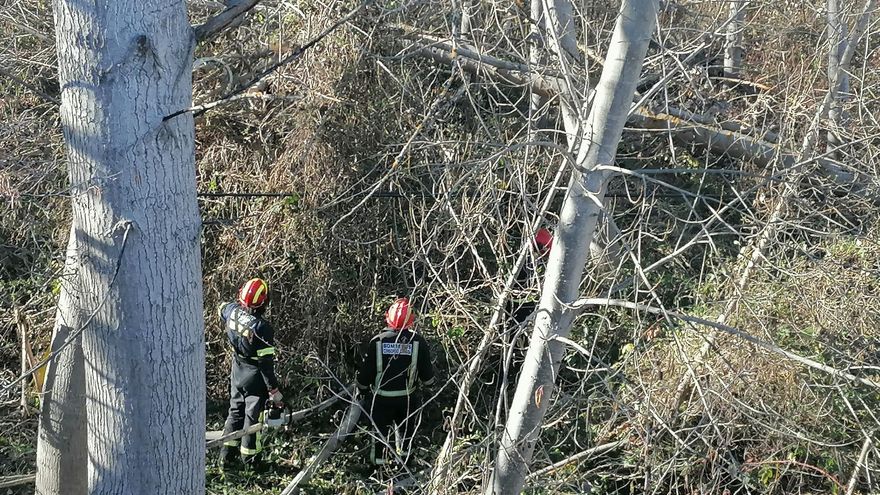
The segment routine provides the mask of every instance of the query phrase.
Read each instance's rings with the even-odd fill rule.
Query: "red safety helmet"
[[[396,300],[389,308],[386,313],[385,319],[389,328],[396,330],[401,330],[410,328],[414,320],[414,314],[410,306],[408,298],[404,297]]]
[[[553,237],[549,230],[545,228],[540,228],[536,233],[534,239],[534,241],[536,248],[541,256],[549,252],[552,246]]]
[[[268,287],[265,281],[259,278],[253,278],[245,283],[241,288],[239,292],[239,296],[238,300],[241,305],[248,308],[259,308],[263,306],[268,299]]]

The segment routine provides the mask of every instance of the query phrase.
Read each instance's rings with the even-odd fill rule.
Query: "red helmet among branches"
[[[540,255],[548,254],[552,246],[553,237],[549,230],[545,228],[540,228],[536,233],[534,239],[535,246]]]
[[[396,300],[389,308],[386,313],[386,322],[389,328],[396,330],[409,329],[413,323],[414,319],[414,314],[410,306],[408,298],[404,297]]]
[[[259,278],[253,278],[245,283],[241,288],[239,292],[239,303],[243,306],[249,308],[260,308],[265,304],[268,298],[268,287],[265,281]]]

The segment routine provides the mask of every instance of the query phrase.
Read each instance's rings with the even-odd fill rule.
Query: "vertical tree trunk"
[[[584,138],[578,154],[578,171],[573,176],[562,209],[556,237],[548,263],[545,281],[530,343],[497,455],[495,473],[486,493],[515,494],[521,492],[547,406],[553,395],[555,378],[564,352],[563,344],[555,339],[556,335],[567,338],[574,315],[566,306],[576,300],[590,246],[600,213],[608,176],[607,172],[595,170],[596,166],[612,164],[653,30],[659,5],[657,0],[624,0],[612,37],[594,103],[584,127]]]
[[[85,366],[88,455],[88,491],[93,494],[204,493],[204,353],[202,291],[199,245],[200,223],[196,200],[193,118],[189,112],[163,123],[163,116],[191,105],[191,70],[194,39],[183,1],[100,2],[73,0],[55,0],[55,16],[60,85],[62,93],[61,116],[68,153],[75,238],[79,254],[78,275],[83,292],[82,309],[92,316],[82,337]]]
[[[560,65],[560,69],[564,76],[564,83],[560,93],[560,108],[568,144],[574,150],[581,135],[582,110],[586,110],[584,101],[572,77],[571,65],[578,55],[577,42],[577,28],[573,16],[573,7],[570,0],[540,0],[545,6],[543,14],[545,33],[545,41],[557,58]]]
[[[746,0],[730,0],[728,3],[730,19],[732,19],[727,26],[723,74],[725,78],[738,78],[740,75],[744,50],[743,51],[742,45]]]
[[[20,308],[15,307],[13,312],[17,332],[20,342],[20,365],[22,374],[26,373],[29,367],[28,363],[27,348],[27,326],[24,315],[21,312]],[[28,397],[27,390],[30,380],[22,380],[20,384],[20,412],[23,417],[27,416],[28,412]]]
[[[844,123],[845,117],[842,113],[842,103],[849,91],[849,79],[848,66],[839,71],[842,56],[846,50],[848,30],[847,25],[841,18],[841,0],[827,0],[827,33],[829,42],[828,73],[829,84],[834,84],[837,77],[837,93],[829,111],[829,129],[827,135],[827,142],[829,149],[838,146],[842,143],[838,136],[838,127]],[[839,153],[832,153],[831,158],[836,160],[840,159]]]
[[[69,345],[47,364],[41,403],[36,461],[37,468],[36,483],[36,493],[42,495],[55,495],[63,493],[82,494],[87,492],[87,452],[84,363],[80,338],[75,338],[73,343]],[[80,311],[80,289],[76,267],[78,262],[75,241],[75,229],[71,228],[51,344],[51,351],[59,349],[83,323]]]
[[[529,37],[529,60],[530,68],[534,71],[544,63],[543,56],[545,44],[544,34],[545,28],[543,4],[543,0],[531,0],[530,5],[530,19],[531,23]],[[540,118],[543,114],[544,107],[547,99],[534,92],[530,93],[529,117],[529,141],[537,141],[540,137]]]

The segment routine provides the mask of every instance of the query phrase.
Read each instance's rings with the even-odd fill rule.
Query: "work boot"
[[[241,455],[241,461],[246,468],[256,473],[263,473],[267,471],[269,466],[264,462],[261,454],[257,454],[255,455]]]
[[[230,470],[237,469],[240,465],[240,458],[239,453],[232,449],[224,446],[221,450],[219,461],[221,469],[225,471]]]

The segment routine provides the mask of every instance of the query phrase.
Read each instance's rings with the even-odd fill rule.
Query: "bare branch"
[[[60,105],[61,101],[45,93],[31,84],[10,73],[4,69],[0,68],[0,75],[6,77],[19,85],[28,89],[48,102],[54,103],[56,105]]]
[[[584,459],[589,459],[593,457],[625,445],[627,442],[626,438],[596,446],[540,469],[530,474],[526,477],[526,481],[529,482],[544,475],[554,471],[571,463]]]
[[[35,480],[35,474],[30,474],[26,475],[20,475],[4,477],[0,478],[0,488],[10,488],[27,484],[32,484]]]
[[[859,473],[863,467],[868,468],[865,463],[868,453],[873,442],[870,437],[866,437],[849,482],[846,489],[845,495],[852,495],[859,478]]]
[[[209,19],[204,23],[194,28],[196,41],[201,43],[216,35],[238,20],[259,3],[260,0],[247,0],[234,4],[219,14]]]
[[[317,470],[343,442],[345,438],[353,432],[362,413],[366,405],[364,401],[352,402],[336,432],[329,438],[319,453],[310,460],[308,466],[297,474],[281,493],[281,495],[291,495],[299,492],[299,485],[309,480]]]

